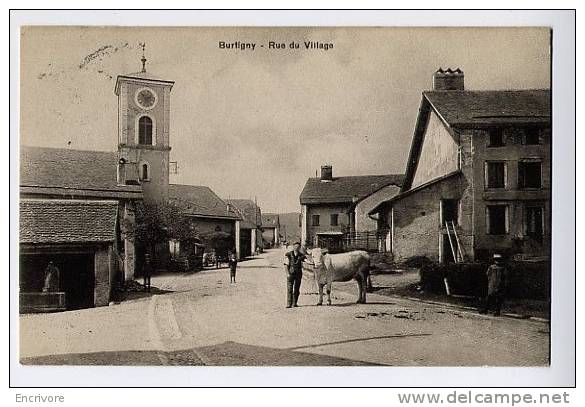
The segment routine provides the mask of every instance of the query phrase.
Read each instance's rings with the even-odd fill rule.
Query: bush
[[[445,264],[429,263],[420,268],[420,282],[424,290],[445,294],[444,278],[446,277],[452,294],[482,297],[486,295],[487,285],[486,269],[490,266],[485,262],[477,262],[473,263]],[[550,262],[510,262],[506,264],[509,270],[507,296],[511,298],[538,299],[550,299]]]
[[[422,268],[429,265],[434,264],[432,260],[425,256],[414,256],[405,260],[401,265],[402,266],[406,268]]]

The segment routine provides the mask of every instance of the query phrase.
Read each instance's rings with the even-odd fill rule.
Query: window
[[[525,145],[536,145],[540,144],[540,134],[539,129],[535,127],[530,127],[532,128],[528,128],[524,131],[524,135],[523,140]]]
[[[449,222],[448,223],[450,227],[452,221],[454,225],[458,225],[458,217],[459,201],[452,199],[445,199],[441,201],[442,226],[444,226],[445,222]]]
[[[491,235],[503,235],[508,233],[508,205],[488,205],[486,209],[487,225],[487,233]]]
[[[330,225],[333,226],[338,226],[338,214],[331,214],[330,217]]]
[[[320,215],[312,215],[312,226],[319,226],[320,224]]]
[[[525,209],[525,232],[528,237],[533,239],[542,244],[544,231],[543,228],[543,206],[527,206]]]
[[[502,129],[490,129],[489,132],[488,147],[500,147],[505,145],[504,138],[504,134]]]
[[[506,188],[506,173],[507,171],[505,162],[486,162],[485,169],[485,178],[486,188]]]
[[[144,181],[148,181],[150,180],[150,176],[149,165],[148,163],[141,163],[140,166],[140,180]]]
[[[518,164],[518,184],[519,188],[524,189],[537,189],[542,187],[542,180],[541,161],[520,161]]]
[[[139,130],[139,136],[138,140],[140,145],[152,145],[152,135],[153,123],[151,118],[147,116],[142,116],[139,120],[138,124]]]

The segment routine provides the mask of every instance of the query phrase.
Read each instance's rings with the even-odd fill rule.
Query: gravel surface
[[[447,366],[542,366],[548,364],[549,326],[542,322],[485,316],[472,312],[413,301],[396,296],[368,294],[368,304],[356,304],[357,286],[355,282],[333,283],[332,306],[318,306],[314,282],[304,278],[298,308],[285,309],[285,276],[281,265],[283,252],[273,249],[256,259],[239,263],[236,284],[230,284],[228,269],[206,270],[199,273],[154,276],[151,283],[165,293],[106,307],[52,314],[21,315],[21,361],[26,364],[195,365],[308,365],[346,366],[353,365]]]

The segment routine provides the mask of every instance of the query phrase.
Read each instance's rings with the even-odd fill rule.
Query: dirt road
[[[21,316],[21,361],[28,364],[205,365],[388,365],[411,366],[533,366],[548,364],[549,328],[547,323],[493,317],[399,298],[368,294],[368,304],[355,305],[357,288],[354,282],[333,284],[333,306],[316,306],[317,298],[313,281],[303,280],[299,308],[285,309],[285,279],[281,264],[282,252],[274,249],[258,258],[239,263],[237,284],[230,284],[228,269],[209,270],[193,274],[156,276],[151,284],[170,293],[106,307],[52,314]]]

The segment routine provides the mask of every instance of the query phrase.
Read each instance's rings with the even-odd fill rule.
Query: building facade
[[[281,236],[280,233],[281,228],[280,225],[280,218],[278,214],[272,214],[266,213],[262,215],[261,219],[262,227],[262,239],[264,248],[268,248],[277,247],[280,243]]]
[[[340,248],[344,237],[357,233],[376,229],[376,222],[369,217],[370,210],[381,202],[398,193],[403,176],[398,174],[384,175],[333,177],[333,170],[331,166],[326,165],[321,167],[321,177],[308,179],[300,195],[301,213],[301,241],[303,245],[312,246],[320,246],[332,248]]]
[[[248,257],[253,255],[257,252],[259,248],[263,248],[262,233],[262,215],[260,207],[253,201],[249,199],[228,199],[227,202],[232,210],[238,214],[241,220],[238,225],[239,243],[239,248],[240,258]]]
[[[217,245],[220,239],[231,250],[239,251],[240,215],[207,187],[170,184],[170,95],[174,82],[156,77],[146,71],[146,60],[143,55],[141,72],[117,76],[114,92],[118,99],[118,137],[117,152],[106,152],[21,146],[20,211],[20,255],[21,311],[50,310],[108,305],[116,284],[133,280],[140,273],[143,253],[134,235],[137,205],[163,205],[179,199],[186,208],[184,220],[200,233],[200,245]],[[49,292],[44,292],[42,277],[49,263],[57,267],[62,277]],[[176,241],[164,245],[164,258],[192,249]]]
[[[208,252],[213,251],[223,258],[227,258],[228,252],[234,252],[239,259],[240,255],[240,225],[242,218],[228,203],[224,201],[207,186],[197,186],[174,184],[170,184],[168,188],[170,201],[179,203],[185,211],[186,219],[200,237],[198,243]],[[170,256],[180,256],[181,252],[191,252],[194,248],[186,247],[179,242],[172,242]]]
[[[118,158],[116,153],[22,146],[20,158],[20,285],[21,311],[69,309],[108,305],[116,284],[134,278],[135,268],[135,243],[127,228],[133,221],[135,206],[144,199],[140,185],[119,185],[116,180],[116,171]],[[43,292],[43,275],[50,261],[60,270],[60,277],[56,283],[58,291]]]
[[[486,91],[469,91],[464,89],[464,74],[459,70],[438,70],[433,77],[434,89],[423,93],[406,170],[406,175],[400,194],[382,203],[371,211],[372,216],[377,218],[379,228],[388,229],[388,236],[395,259],[400,261],[415,256],[425,256],[440,262],[467,261],[482,260],[497,252],[515,257],[547,257],[550,253],[551,136],[550,119],[550,90]]]

